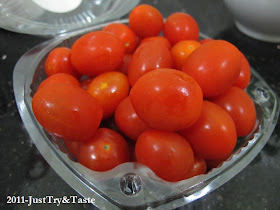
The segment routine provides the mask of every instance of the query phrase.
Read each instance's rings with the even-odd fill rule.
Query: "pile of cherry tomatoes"
[[[251,79],[250,66],[245,56],[232,44],[224,40],[203,39],[199,41],[199,27],[194,18],[186,13],[173,13],[165,20],[157,9],[148,5],[139,5],[133,9],[129,15],[129,24],[111,23],[100,30],[87,33],[76,40],[71,48],[57,47],[48,54],[45,64],[46,79],[41,83],[32,100],[32,106],[35,117],[45,130],[64,141],[70,153],[83,165],[95,171],[107,171],[125,162],[132,161],[144,164],[162,179],[173,182],[183,180],[206,172],[208,168],[215,167],[231,155],[238,137],[249,135],[254,129],[256,120],[255,104],[245,90]]]

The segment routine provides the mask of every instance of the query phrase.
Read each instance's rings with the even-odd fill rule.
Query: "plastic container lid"
[[[58,0],[2,0],[0,3],[0,27],[12,31],[22,33],[45,36],[53,36],[100,23],[119,18],[131,11],[139,2],[139,0]]]

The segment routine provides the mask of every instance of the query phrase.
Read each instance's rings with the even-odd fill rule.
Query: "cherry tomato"
[[[125,54],[123,58],[123,62],[121,64],[118,68],[117,70],[122,73],[126,75],[128,75],[128,70],[129,66],[132,56],[132,54]]]
[[[168,48],[160,43],[156,42],[150,42],[148,43],[144,43],[139,46],[134,53],[131,59],[128,70],[128,76],[130,85],[133,86],[138,79],[145,74],[150,71],[160,68],[171,68],[173,64],[171,54]]]
[[[216,104],[208,101],[204,101],[200,117],[193,125],[179,132],[188,140],[191,145],[197,157],[203,158],[207,160],[214,160],[218,159],[221,160],[225,160],[232,152],[235,146],[237,141],[237,137],[236,130],[234,122],[229,114],[222,108]]]
[[[81,75],[73,66],[70,59],[71,49],[64,47],[58,47],[54,49],[49,53],[45,62],[45,72],[47,76],[48,77],[57,73],[66,73],[71,75],[77,78],[78,80],[81,76]]]
[[[235,123],[237,134],[238,137],[245,136],[251,133],[253,130],[255,126],[256,120],[256,111],[254,103],[250,96],[243,90],[241,88],[235,87],[231,87],[228,91],[221,95],[212,99],[211,101],[214,102],[224,108],[230,115]]]
[[[128,145],[126,141],[120,134],[113,130],[106,128],[99,128],[94,136],[89,140],[81,145],[79,149],[78,162],[90,169],[96,171],[106,171],[112,169],[117,166],[125,162],[129,162],[129,149]]]
[[[34,95],[32,102],[32,106],[34,114],[40,124],[50,133],[66,141],[86,141],[94,135],[102,119],[102,108],[98,101],[80,87],[76,87],[72,85],[62,84],[56,84],[54,85],[49,85],[39,89]]]
[[[49,77],[48,77],[43,81],[41,83],[38,88],[38,89],[49,85],[53,85],[62,83],[65,84],[72,85],[78,87],[80,87],[80,83],[79,82],[76,78],[69,74],[65,73],[57,73],[53,75],[52,75]]]
[[[80,149],[81,142],[65,141],[64,142],[64,143],[66,147],[67,148],[69,153],[74,157],[77,158],[77,156],[79,152],[79,147]]]
[[[190,145],[187,140],[177,133],[150,129],[151,130],[144,131],[139,137],[136,143],[135,149],[136,157],[137,161],[149,167],[157,175],[161,178],[167,181],[173,182],[182,180],[186,179],[189,172],[192,168],[194,163],[194,156],[193,151]]]
[[[72,45],[71,60],[73,65],[81,74],[89,76],[93,76],[98,75],[102,73],[110,71],[114,71],[121,63],[123,59],[124,53],[124,49],[123,42],[113,34],[108,32],[102,31],[94,31],[84,35],[74,42],[73,47]]]
[[[241,64],[241,58],[239,50],[235,46],[228,42],[223,40],[213,40],[202,45],[190,55],[182,67],[182,71],[183,71],[193,77],[198,83],[202,89],[204,97],[207,98],[213,97],[223,93],[227,90],[234,84],[237,79],[240,72]]]
[[[127,97],[120,103],[116,109],[115,114],[115,120],[116,124],[121,131],[125,135],[130,138],[136,141],[140,134],[144,131],[148,129],[148,126],[144,123],[142,119],[139,118],[134,109],[131,103],[131,101],[129,97]]]
[[[136,37],[136,35],[132,29],[126,25],[121,23],[112,23],[107,25],[101,30],[105,31],[110,32],[114,34],[120,39],[123,41],[124,49],[125,47],[125,53],[133,53],[134,49],[135,50],[137,42]]]
[[[251,68],[249,63],[247,59],[242,52],[240,52],[241,56],[241,68],[240,73],[235,83],[234,82],[234,86],[236,86],[242,89],[243,89],[247,88],[250,82],[251,78]]]
[[[176,12],[167,17],[166,21],[163,28],[164,35],[170,42],[173,45],[180,41],[185,40],[195,40],[197,41],[199,37],[199,27],[197,23],[194,18],[190,15],[185,13],[177,12]]]
[[[145,37],[156,36],[162,31],[164,22],[162,15],[155,7],[148,5],[145,4],[137,6],[130,12],[129,17],[129,25],[132,30],[140,37]]]
[[[211,38],[205,38],[207,39],[203,39],[199,41],[201,45],[202,44],[203,44],[210,41],[215,40]]]
[[[140,45],[144,43],[151,42],[149,41],[155,42],[153,41],[159,42],[163,45],[167,45],[165,46],[169,49],[171,49],[171,45],[169,41],[169,40],[164,37],[160,36],[151,36],[153,37],[148,37],[141,40]]]
[[[185,40],[177,42],[172,48],[171,51],[170,50],[173,59],[174,65],[176,69],[181,70],[182,67],[184,63],[190,54],[197,49],[200,45],[201,44],[197,41],[193,40]]]
[[[88,86],[87,88],[87,92],[91,94],[102,106],[103,110],[103,119],[105,119],[113,115],[117,106],[118,106],[121,101],[127,97],[129,92],[130,88],[127,76],[119,72],[108,72],[100,75],[94,78]]]
[[[171,131],[179,130],[187,127],[193,124],[199,118],[201,110],[203,98],[201,89],[194,79],[182,71],[171,69],[157,69],[142,76],[131,89],[130,94],[131,101],[136,113],[149,127],[162,130]]]
[[[200,158],[195,156],[194,160],[194,164],[192,168],[189,170],[187,178],[191,178],[198,175],[205,174],[207,171],[207,165],[206,161],[202,158]]]

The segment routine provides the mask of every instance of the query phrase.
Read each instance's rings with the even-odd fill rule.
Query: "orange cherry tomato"
[[[198,41],[192,40],[184,40],[178,42],[174,45],[173,46],[170,51],[173,59],[174,64],[176,69],[181,70],[182,67],[184,63],[190,54],[194,51],[201,45]]]
[[[105,119],[113,115],[117,106],[118,106],[121,101],[127,97],[129,92],[130,88],[127,76],[122,73],[118,72],[108,72],[100,75],[94,78],[90,83],[87,88],[87,92],[91,94],[102,106],[103,110],[103,119]]]

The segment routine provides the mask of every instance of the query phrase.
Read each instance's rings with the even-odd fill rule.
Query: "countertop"
[[[46,40],[48,38],[16,33],[0,29],[0,142],[1,166],[0,179],[1,209],[52,209],[57,206],[53,204],[36,204],[29,207],[25,204],[7,204],[8,196],[31,196],[39,198],[49,195],[56,197],[78,195],[48,164],[40,154],[30,138],[24,126],[18,113],[13,92],[13,70],[16,63],[23,54],[38,44]],[[280,209],[279,191],[280,187],[280,126],[279,121],[269,141],[255,159],[241,172],[221,187],[200,199],[177,209],[224,210],[228,209],[257,210],[275,210]],[[280,43],[267,43],[250,38],[243,34],[235,27],[232,16],[224,5],[222,0],[216,1],[199,0],[195,1],[187,0],[146,0],[139,2],[153,5],[159,9],[165,17],[174,12],[181,11],[189,13],[197,20],[201,32],[215,38],[224,39],[236,45],[247,57],[251,65],[266,81],[275,92],[280,96]],[[97,209],[91,204],[62,204],[59,209]]]

